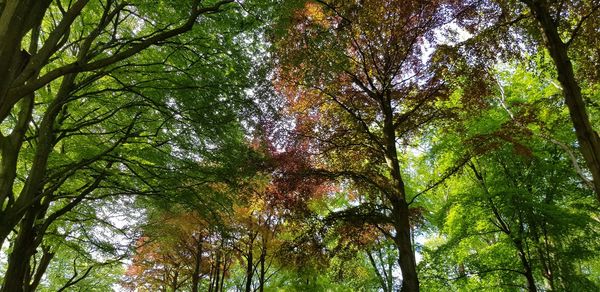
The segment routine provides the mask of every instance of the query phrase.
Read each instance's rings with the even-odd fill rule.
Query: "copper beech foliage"
[[[456,24],[461,15],[472,11],[473,5],[467,1],[306,1],[296,9],[287,26],[286,35],[277,40],[278,71],[276,84],[281,93],[288,97],[289,111],[295,119],[297,135],[307,143],[306,149],[325,170],[328,174],[348,178],[367,191],[364,198],[372,204],[385,206],[371,210],[360,210],[364,220],[376,224],[389,223],[395,230],[386,234],[394,240],[399,251],[399,262],[403,275],[403,291],[418,291],[419,287],[411,241],[410,218],[403,169],[406,149],[415,143],[420,132],[430,124],[450,114],[445,108],[437,106],[439,102],[449,98],[453,86],[444,78],[456,68],[435,53],[445,40],[443,34],[448,33],[448,25]],[[348,211],[343,218],[354,217]]]
[[[231,209],[215,210],[209,215],[193,211],[172,210],[153,219],[142,237],[138,241],[132,262],[126,273],[127,279],[121,286],[132,290],[141,288],[151,290],[161,289],[174,290],[190,287],[196,292],[207,286],[210,291],[223,291],[225,282],[230,276],[232,266],[236,264],[245,270],[244,286],[248,292],[253,286],[262,291],[266,282],[274,273],[273,262],[278,261],[288,262],[293,255],[286,251],[277,235],[287,232],[289,226],[299,226],[288,221],[296,220],[309,212],[308,202],[320,197],[331,191],[326,178],[310,174],[311,167],[305,152],[291,147],[285,150],[278,150],[268,142],[261,142],[257,139],[251,146],[258,152],[262,152],[269,163],[262,165],[261,174],[242,183],[234,190],[220,184],[210,186],[222,192],[234,192]]]
[[[165,289],[176,290],[188,285],[191,281],[197,292],[199,278],[208,278],[211,282],[215,278],[216,272],[224,269],[219,249],[222,239],[216,229],[211,230],[207,221],[190,212],[184,214],[162,215],[159,221],[155,223],[155,227],[150,227],[146,234],[138,239],[134,256],[126,272],[126,278],[121,285],[129,290],[142,289],[149,291]]]

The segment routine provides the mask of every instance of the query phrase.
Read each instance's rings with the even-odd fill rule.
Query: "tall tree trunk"
[[[542,274],[545,280],[545,285],[548,291],[555,291],[554,278],[553,273],[551,268],[551,264],[547,258],[545,253],[545,249],[544,251],[541,246],[537,246],[537,250],[540,257],[540,261],[542,265]]]
[[[220,291],[223,291],[224,289],[224,279],[227,272],[229,270],[230,264],[227,263],[230,263],[230,259],[229,257],[225,257],[225,262],[224,260],[223,268],[222,277],[220,285]]]
[[[408,216],[408,205],[406,200],[399,200],[393,205],[397,205],[392,212],[397,221],[394,225],[397,233],[394,239],[396,245],[399,253],[399,257],[398,262],[400,266],[403,278],[401,292],[412,292],[419,291],[419,285],[418,276],[416,270],[416,263],[412,246],[409,221]]]
[[[215,290],[213,290],[214,278],[214,273],[215,269],[214,266],[211,266],[210,272],[209,275],[209,286],[208,291],[211,292]]]
[[[0,247],[4,241],[21,219],[21,214],[12,209],[15,199],[13,189],[14,182],[16,177],[19,154],[32,118],[33,110],[35,102],[35,93],[30,93],[24,97],[20,103],[20,108],[17,115],[16,122],[10,134],[3,136],[0,132],[0,207],[0,222],[4,222],[0,228]],[[39,18],[34,11],[31,16],[35,18],[34,26],[32,27],[29,51],[32,55],[37,52],[43,12],[47,7],[50,2],[45,0],[37,3],[43,11],[38,11]],[[13,60],[19,69],[14,73],[21,74],[29,59],[29,54],[23,53]],[[5,80],[13,81],[12,79],[5,75]],[[3,39],[0,32],[0,39]],[[4,118],[0,118],[1,123]],[[0,85],[0,91],[3,85]],[[4,9],[3,5],[0,9]],[[31,9],[36,10],[32,6]]]
[[[517,249],[520,260],[523,267],[523,274],[526,279],[527,283],[527,288],[529,292],[535,292],[537,291],[530,262],[529,261],[525,252],[521,239],[515,239],[513,241]]]
[[[542,277],[543,276],[545,280],[545,284],[546,288],[550,291],[554,291],[554,283],[553,274],[550,261],[548,255],[548,248],[549,248],[547,235],[544,227],[546,224],[545,222],[541,222],[541,227],[534,222],[531,225],[529,229],[531,233],[535,246],[535,249],[538,255],[541,266]],[[543,235],[543,237],[541,236],[539,230]],[[543,238],[543,242],[539,240]]]
[[[412,246],[410,221],[408,204],[406,199],[405,186],[400,171],[400,167],[397,155],[396,138],[393,117],[393,112],[390,99],[385,96],[381,96],[381,107],[384,117],[384,124],[383,131],[384,139],[385,157],[395,189],[388,196],[392,206],[393,224],[396,231],[394,238],[399,254],[398,260],[403,278],[401,292],[414,292],[419,291],[419,283],[416,268],[416,263]]]
[[[259,286],[259,292],[263,292],[264,290],[265,280],[265,276],[266,272],[265,265],[267,249],[267,244],[266,239],[264,233],[262,237],[261,236],[262,242],[262,246],[260,258],[260,265]]]
[[[192,277],[192,292],[198,292],[199,290],[200,274],[201,270],[202,248],[202,238],[200,237],[196,242],[196,252],[194,262],[194,271]]]
[[[526,278],[528,292],[537,291],[532,269],[523,245],[522,239],[524,231],[523,219],[520,215],[520,222],[517,236],[515,236],[508,223],[505,222],[494,202],[486,184],[483,176],[477,169],[473,163],[469,163],[468,166],[472,169],[475,176],[479,182],[482,189],[488,197],[487,201],[498,223],[493,222],[504,234],[510,238],[516,249],[524,271],[520,273]],[[514,206],[519,206],[517,202],[513,201]]]
[[[35,224],[40,206],[30,208],[30,210],[20,223],[18,233],[8,260],[7,270],[4,276],[4,282],[0,291],[1,292],[23,292],[30,283],[26,283],[30,269],[30,262],[36,251],[38,238]]]
[[[253,252],[252,250],[253,244],[249,242],[248,247],[247,261],[246,274],[246,278],[245,291],[248,292],[252,292],[252,281],[254,269],[253,268]]]
[[[553,19],[547,6],[546,1],[534,0],[522,0],[532,11],[541,29],[544,42],[553,60],[557,70],[558,75],[558,79],[563,89],[565,99],[576,134],[580,146],[580,150],[592,175],[594,185],[597,198],[600,202],[600,138],[592,126],[588,115],[579,84],[576,80],[572,64],[567,52],[568,48],[567,44],[563,42],[558,31],[557,25]]]
[[[214,287],[213,291],[214,291],[218,292],[219,290],[220,270],[221,264],[221,256],[220,252],[217,252],[217,258],[215,268],[215,276]]]
[[[550,247],[547,231],[546,225],[542,226],[544,245],[544,249],[539,248],[540,258],[542,262],[543,266],[543,275],[547,281],[547,285],[550,289],[550,291],[555,291],[555,282],[553,268],[554,264],[548,251]]]
[[[54,121],[57,114],[62,105],[62,101],[67,98],[72,88],[75,76],[73,73],[64,77],[56,100],[51,104],[50,108],[46,113],[40,125],[40,130],[38,136],[38,143],[32,166],[22,190],[16,199],[4,210],[0,214],[3,226],[0,230],[0,242],[3,242],[18,223],[19,227],[13,249],[9,258],[4,284],[0,292],[15,292],[22,291],[30,284],[24,282],[29,268],[30,261],[41,241],[37,236],[42,236],[45,230],[36,230],[36,221],[44,218],[49,202],[42,204],[40,199],[35,199],[41,192],[42,182],[47,170],[47,161],[54,144]],[[16,157],[2,156],[2,163],[15,163],[18,158],[18,148],[13,151]],[[14,138],[12,133],[8,138],[22,141],[23,133]],[[33,102],[33,95],[25,99],[25,107],[28,101]],[[23,108],[22,112],[32,110]],[[21,126],[17,125],[15,130],[19,130]],[[14,140],[10,146],[14,148]],[[8,191],[12,197],[12,189]],[[24,121],[30,121],[25,116]],[[12,182],[7,183],[12,188]],[[0,194],[3,199],[5,194]],[[14,167],[13,164],[7,167]]]

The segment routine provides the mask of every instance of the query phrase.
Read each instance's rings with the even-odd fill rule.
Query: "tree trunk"
[[[215,268],[215,273],[214,275],[215,279],[214,283],[214,287],[213,291],[219,292],[219,279],[220,275],[221,257],[220,252],[217,252],[217,258]]]
[[[37,249],[35,223],[37,216],[37,210],[30,210],[22,221],[20,225],[19,231],[8,260],[7,270],[4,277],[4,282],[0,292],[23,292],[29,285],[29,283],[25,283],[30,266],[30,261]]]
[[[399,253],[399,257],[398,261],[402,272],[402,285],[401,292],[412,292],[419,291],[419,285],[418,276],[416,270],[416,263],[412,246],[409,221],[408,216],[408,203],[403,199],[395,203],[396,207],[392,211],[396,220],[399,220],[394,224],[397,235],[393,238]]]
[[[224,261],[222,277],[220,285],[220,291],[223,291],[224,289],[224,279],[227,272],[229,268],[229,266],[228,262],[230,262],[230,258],[229,257],[225,257],[225,261]]]
[[[213,292],[214,276],[214,270],[215,270],[213,266],[212,265],[210,270],[209,277],[209,285],[208,292]]]
[[[524,250],[523,245],[521,239],[515,239],[514,242],[518,252],[519,257],[523,267],[523,274],[526,279],[527,283],[527,288],[529,292],[535,292],[537,291],[535,283],[535,279],[534,279],[531,266]]]
[[[546,223],[541,221],[541,227],[534,222],[530,227],[530,231],[535,245],[535,249],[538,255],[541,266],[541,271],[544,278],[545,285],[546,289],[550,291],[554,291],[554,283],[553,274],[549,258],[549,254],[547,252],[549,247],[548,240],[545,227]],[[541,238],[539,230],[544,235]],[[549,204],[549,201],[544,202]],[[543,239],[543,242],[539,239]]]
[[[199,292],[200,273],[202,254],[202,240],[203,239],[199,238],[196,243],[196,251],[194,265],[194,271],[192,277],[192,292]]]
[[[265,265],[267,249],[266,239],[263,233],[262,240],[262,248],[260,258],[260,267],[259,288],[259,292],[263,292],[264,291],[265,279],[266,270],[265,269]]]
[[[248,250],[247,259],[246,278],[245,291],[248,292],[252,292],[252,288],[253,268],[253,256],[252,245],[253,244],[249,243]]]
[[[397,155],[396,141],[396,137],[393,118],[393,112],[390,99],[382,95],[381,107],[384,118],[384,124],[383,131],[384,139],[385,157],[395,189],[388,195],[392,208],[393,223],[396,233],[393,238],[399,253],[399,257],[398,261],[402,272],[402,292],[414,292],[419,291],[419,283],[416,268],[416,263],[412,246],[410,221],[408,203],[407,203],[404,183],[400,171],[400,167]]]
[[[383,272],[384,270],[384,275],[386,279],[388,290],[390,292],[392,292],[394,287],[394,283],[393,282],[394,278],[393,274],[393,270],[395,262],[393,258],[388,256],[384,257],[387,261],[387,272],[382,268]],[[383,263],[384,258],[380,250],[379,249],[378,253],[381,260]]]
[[[553,60],[557,70],[558,75],[558,79],[563,89],[566,104],[569,110],[570,116],[574,126],[581,153],[592,175],[594,187],[598,199],[600,202],[600,138],[591,125],[584,101],[582,96],[581,89],[575,77],[573,67],[567,51],[568,47],[560,37],[557,26],[552,18],[545,1],[533,0],[522,0],[532,11],[541,29],[544,42]]]

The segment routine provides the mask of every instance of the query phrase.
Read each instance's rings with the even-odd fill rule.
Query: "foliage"
[[[0,292],[43,291],[420,291],[600,291],[599,199],[600,195],[600,110],[598,1],[490,0],[439,0],[435,1],[245,0],[127,1],[115,0],[24,0],[0,2]]]

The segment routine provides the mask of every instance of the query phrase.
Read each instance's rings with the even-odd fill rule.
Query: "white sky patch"
[[[436,45],[448,45],[452,46],[460,43],[470,39],[473,35],[463,28],[454,22],[443,25],[434,31]],[[432,55],[435,51],[434,46],[431,42],[425,41],[421,48],[422,51],[421,60],[423,63],[427,63],[430,59]]]

